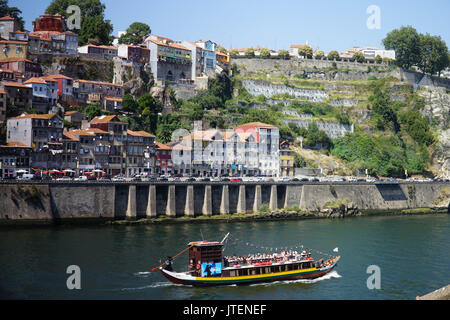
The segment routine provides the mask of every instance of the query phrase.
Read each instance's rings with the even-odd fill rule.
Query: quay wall
[[[0,224],[16,222],[30,222],[35,221],[50,222],[63,220],[100,218],[113,219],[134,219],[163,216],[175,217],[188,216],[206,216],[237,213],[255,213],[264,205],[273,210],[297,207],[305,211],[318,212],[337,200],[341,200],[345,203],[352,202],[352,207],[362,211],[449,207],[450,195],[450,183],[384,183],[380,184],[362,183],[305,183],[301,182],[275,183],[261,183],[253,182],[235,183],[231,182],[221,183],[210,182],[178,183],[163,182],[157,183],[25,183],[0,183]]]

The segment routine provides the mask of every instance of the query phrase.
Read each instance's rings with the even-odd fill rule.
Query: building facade
[[[191,50],[181,45],[176,43],[171,39],[154,35],[150,35],[144,42],[150,51],[150,61],[151,69],[154,79],[162,81],[169,81],[173,82],[191,80],[192,78],[192,71]]]

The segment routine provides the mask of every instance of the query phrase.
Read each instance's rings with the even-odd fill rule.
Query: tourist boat
[[[239,262],[222,257],[223,247],[223,242],[209,241],[197,241],[189,243],[187,248],[161,265],[153,269],[152,271],[160,270],[164,277],[173,283],[182,285],[199,286],[238,285],[277,281],[304,279],[314,279],[323,276],[328,273],[336,267],[341,256],[333,257],[327,260],[322,259],[315,261],[310,254],[300,254],[296,252],[254,255],[248,255],[245,261],[241,259]],[[187,271],[183,272],[175,272],[172,268],[172,260],[183,253],[189,249],[189,266]]]

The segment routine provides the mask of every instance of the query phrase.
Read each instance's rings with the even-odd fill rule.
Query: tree
[[[375,63],[380,64],[384,61],[383,60],[380,55],[377,55],[374,59]]]
[[[307,164],[305,160],[302,156],[297,153],[294,153],[294,168],[301,168],[306,167]]]
[[[246,49],[244,53],[245,57],[253,57],[255,56],[254,49],[251,47],[250,47]]]
[[[260,57],[263,58],[270,58],[271,55],[269,49],[265,48],[262,48],[260,51]]]
[[[420,37],[416,30],[410,26],[405,27],[401,27],[400,29],[396,29],[387,34],[387,36],[382,40],[384,47],[388,50],[395,50],[396,56],[396,64],[402,68],[409,69],[413,66],[418,64],[420,60]]]
[[[0,17],[9,16],[17,20],[17,21],[19,25],[19,28],[22,32],[24,29],[24,21],[22,17],[21,18],[22,11],[16,7],[9,7],[8,4],[8,0],[0,0]]]
[[[420,33],[420,58],[418,66],[424,73],[428,73],[431,75],[439,73],[448,66],[449,62],[448,52],[448,48],[445,42],[438,36],[432,36],[428,34],[424,35]]]
[[[352,60],[356,61],[360,63],[364,63],[366,60],[366,59],[363,53],[361,52],[355,52],[353,56],[352,55]]]
[[[144,93],[137,101],[138,111],[144,116],[151,114],[157,114],[161,112],[162,110],[162,104],[160,100],[155,98],[149,93]]]
[[[204,116],[204,111],[201,106],[195,103],[190,102],[186,102],[186,107],[191,109],[188,114],[188,116],[189,120],[193,121],[202,120]]]
[[[385,130],[391,128],[396,134],[400,129],[400,128],[395,110],[393,109],[392,104],[390,99],[389,90],[385,88],[384,81],[380,80],[375,81],[372,87],[373,93],[369,98],[370,105],[372,112],[371,117],[375,123],[375,126],[380,130]]]
[[[315,58],[318,59],[322,59],[324,56],[324,51],[322,50],[317,50],[314,54]]]
[[[157,128],[156,133],[157,140],[163,143],[167,143],[171,141],[173,131],[180,128],[181,126],[180,120],[179,116],[168,114],[164,114],[159,117],[158,120]]]
[[[89,104],[84,110],[84,112],[86,116],[89,120],[91,120],[95,117],[102,115],[102,109],[100,108],[98,104]]]
[[[127,94],[123,96],[122,103],[122,110],[125,112],[136,113],[138,109],[138,105],[132,95],[128,94]]]
[[[330,51],[327,56],[327,59],[330,60],[339,60],[340,56],[338,52],[336,51]]]
[[[134,22],[127,28],[126,33],[120,36],[119,41],[120,44],[125,44],[136,45],[142,43],[145,38],[151,33],[151,29],[150,28],[147,24],[139,22]]]
[[[72,5],[76,5],[80,8],[81,14],[81,30],[75,29],[72,31],[78,34],[79,45],[83,45],[93,41],[98,44],[109,45],[112,41],[112,37],[109,35],[113,32],[113,27],[110,20],[104,20],[104,13],[106,6],[99,1],[101,0],[53,0],[47,8],[46,11],[47,14],[59,14],[67,18],[69,14],[66,11],[68,6]]]
[[[285,50],[279,50],[278,52],[278,56],[279,58],[284,60],[288,60],[290,57],[289,51]]]
[[[219,52],[225,54],[227,54],[227,51],[225,47],[221,46],[219,46],[217,50]]]
[[[313,54],[313,49],[308,45],[304,45],[298,48],[298,54],[301,56],[308,58],[312,58]]]
[[[236,49],[232,49],[230,52],[230,56],[233,58],[238,56],[239,54],[238,50]]]

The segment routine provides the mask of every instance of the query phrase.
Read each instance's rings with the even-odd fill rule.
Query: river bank
[[[57,226],[62,225],[90,225],[107,226],[116,225],[120,226],[143,225],[195,224],[202,223],[206,224],[221,223],[252,222],[296,220],[327,219],[340,219],[358,217],[381,216],[399,216],[403,215],[407,216],[416,215],[429,215],[449,213],[448,208],[417,208],[413,209],[370,210],[361,211],[359,210],[343,210],[336,209],[327,211],[313,212],[289,210],[278,210],[270,212],[265,212],[242,214],[238,213],[232,214],[190,217],[186,216],[177,217],[159,216],[160,217],[115,219],[107,218],[71,218],[48,220],[8,220],[0,221],[0,228],[33,227]]]

